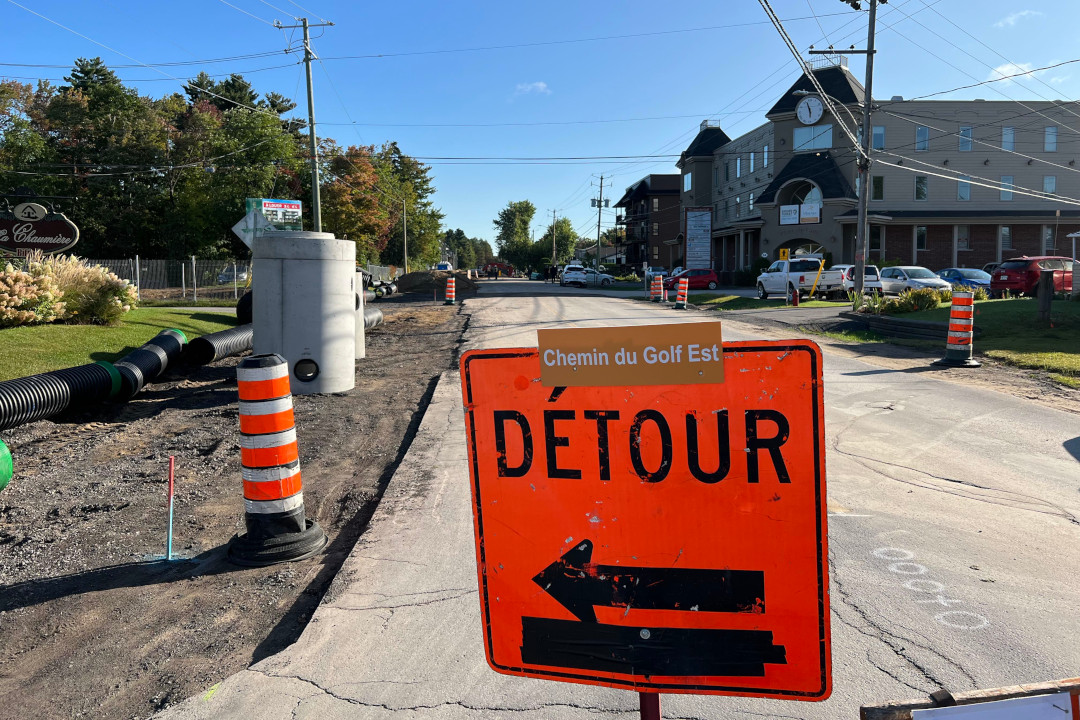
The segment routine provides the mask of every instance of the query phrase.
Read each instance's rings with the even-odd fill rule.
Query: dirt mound
[[[464,271],[422,271],[405,274],[396,280],[399,292],[413,292],[429,294],[437,290],[440,295],[444,294],[447,279],[452,276],[455,278],[455,291],[458,296],[475,294],[477,287],[477,283],[469,278]]]

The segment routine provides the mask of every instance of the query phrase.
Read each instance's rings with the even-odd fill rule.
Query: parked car
[[[588,284],[587,277],[584,266],[577,264],[568,264],[563,268],[559,278],[560,286],[565,286],[570,285],[584,287]]]
[[[601,272],[598,273],[594,268],[584,268],[588,285],[595,285],[606,286],[614,282],[614,278],[612,275]]]
[[[954,288],[962,287],[977,288],[983,288],[989,290],[990,286],[991,278],[990,274],[981,270],[973,268],[946,268],[936,273],[939,277],[951,283]]]
[[[653,277],[657,277],[665,278],[668,274],[667,269],[661,266],[651,266],[646,269],[645,276],[645,283],[652,283]]]
[[[985,272],[992,275],[993,273],[1001,264],[1000,262],[991,262],[985,264],[981,269]]]
[[[951,289],[952,285],[939,277],[927,268],[919,266],[899,266],[897,267],[888,267],[881,270],[880,274],[883,294],[893,294],[898,295],[904,291],[924,288],[941,289]]]
[[[877,266],[873,265],[866,265],[864,268],[864,292],[873,293],[877,294],[881,292],[880,272]],[[845,292],[852,292],[855,287],[855,266],[847,264],[839,264],[831,266],[830,270],[843,270],[843,287]]]
[[[219,284],[230,284],[234,282],[246,282],[248,278],[248,272],[246,268],[235,266],[230,266],[218,275],[217,279]]]
[[[719,284],[719,280],[715,272],[710,269],[686,269],[665,279],[663,283],[665,288],[669,290],[676,290],[680,281],[684,276],[688,281],[688,289],[693,290],[697,290],[704,289],[713,290],[717,288]]]
[[[810,256],[797,256],[791,260],[777,260],[759,275],[756,284],[759,299],[765,300],[771,295],[790,297],[797,290],[801,297],[807,297],[812,293],[821,296],[839,295],[843,293],[843,273],[835,270],[822,270],[823,261],[820,257]]]
[[[992,295],[999,295],[1007,291],[1015,294],[1036,295],[1041,270],[1052,270],[1054,274],[1054,292],[1072,291],[1073,262],[1071,258],[1060,256],[1024,256],[1005,260],[992,275],[990,287]]]

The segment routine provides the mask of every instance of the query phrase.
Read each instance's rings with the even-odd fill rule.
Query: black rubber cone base
[[[257,540],[251,538],[249,534],[237,535],[231,540],[228,552],[228,559],[235,564],[246,566],[263,566],[306,559],[320,552],[327,544],[328,538],[317,523],[311,520],[305,520],[305,531],[261,538]]]
[[[945,367],[965,367],[970,368],[981,367],[981,363],[971,358],[961,359],[952,359],[947,357],[933,362],[931,365]]]

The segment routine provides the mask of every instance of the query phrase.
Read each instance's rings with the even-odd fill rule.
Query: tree
[[[389,236],[391,219],[388,209],[381,205],[374,189],[379,177],[371,161],[373,150],[372,146],[358,147],[352,146],[343,151],[334,146],[323,152],[323,157],[329,157],[327,172],[323,177],[325,183],[321,188],[321,211],[324,230],[356,242],[356,258],[359,263],[377,262]]]
[[[572,257],[576,238],[573,224],[570,218],[558,218],[554,225],[554,232],[556,264],[561,264]],[[540,267],[551,264],[552,260],[553,238],[553,225],[549,224],[544,234],[533,246],[531,267]]]
[[[536,210],[535,206],[527,200],[508,203],[493,222],[494,226],[497,231],[496,242],[499,256],[511,264],[520,267],[528,267],[532,258],[532,244],[529,237],[529,229]]]
[[[385,143],[373,156],[372,161],[378,174],[378,191],[382,198],[380,202],[386,207],[393,221],[387,242],[382,252],[382,263],[397,265],[403,263],[405,239],[401,214],[406,213],[408,229],[408,253],[410,261],[422,266],[434,264],[439,258],[442,237],[441,230],[442,212],[434,206],[431,198],[435,190],[430,174],[430,167],[404,154],[395,142]]]

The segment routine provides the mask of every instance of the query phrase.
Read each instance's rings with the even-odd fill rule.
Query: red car
[[[993,271],[990,285],[991,295],[1000,296],[1005,291],[1015,294],[1036,295],[1041,270],[1052,270],[1054,274],[1054,292],[1072,291],[1073,262],[1071,258],[1058,256],[1025,256],[1006,260]]]
[[[695,290],[705,289],[712,290],[717,288],[719,284],[718,278],[715,272],[710,269],[687,269],[673,276],[669,277],[664,280],[664,287],[669,290],[677,289],[680,278],[688,278],[688,289]]]

